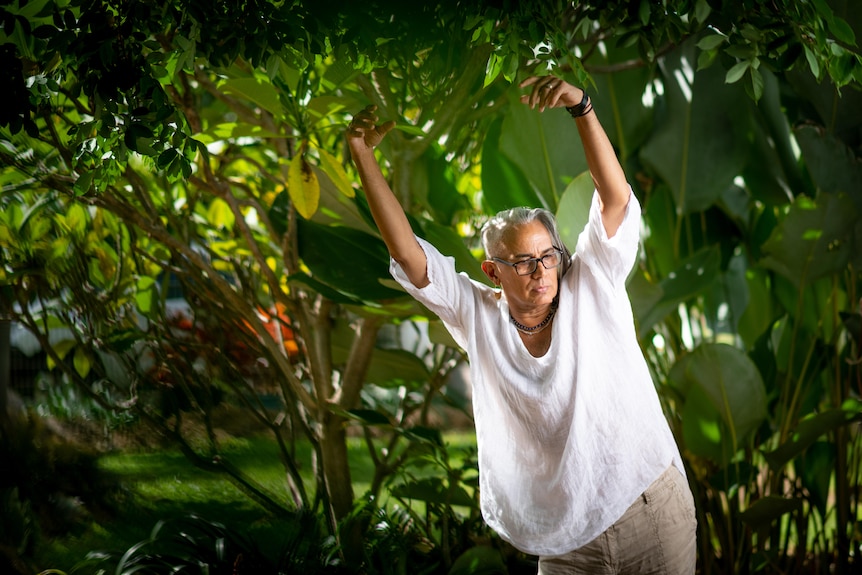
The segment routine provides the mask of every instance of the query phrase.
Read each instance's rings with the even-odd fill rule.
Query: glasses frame
[[[510,262],[504,259],[496,257],[491,258],[493,261],[510,266],[517,275],[522,276],[528,276],[534,274],[537,269],[540,261],[544,269],[549,270],[555,269],[561,265],[563,260],[563,250],[555,246],[552,246],[554,251],[541,257],[523,259],[516,262]],[[558,262],[556,265],[550,266],[546,264],[545,259],[552,256],[557,256]],[[529,271],[525,273],[520,273],[517,267],[523,264],[531,264]]]

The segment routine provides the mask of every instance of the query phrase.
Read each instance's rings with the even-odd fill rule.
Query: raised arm
[[[375,113],[377,106],[370,105],[354,116],[348,127],[346,135],[352,158],[359,174],[374,219],[391,256],[402,268],[411,282],[417,287],[424,287],[429,284],[426,255],[416,240],[408,220],[401,206],[384,177],[374,155],[374,149],[388,132],[395,126],[395,122],[391,121],[377,125],[378,119]]]
[[[629,199],[630,188],[615,152],[584,91],[553,76],[527,78],[520,84],[521,88],[532,86],[531,93],[520,96],[521,101],[533,108],[538,107],[541,113],[545,108],[572,107],[578,108],[584,102],[583,114],[575,119],[584,150],[589,170],[599,195],[603,223],[608,237],[613,237],[623,220]]]

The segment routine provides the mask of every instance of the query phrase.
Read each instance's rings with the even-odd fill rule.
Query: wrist
[[[573,106],[566,106],[566,111],[575,119],[585,116],[590,113],[593,109],[591,101],[585,90],[582,90],[582,97],[581,102]]]

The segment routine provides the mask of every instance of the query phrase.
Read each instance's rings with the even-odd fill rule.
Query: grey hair
[[[558,270],[559,277],[563,277],[568,269],[570,264],[571,253],[561,239],[554,214],[545,208],[534,208],[518,207],[499,212],[484,224],[481,230],[481,236],[483,247],[488,258],[495,257],[500,251],[505,233],[509,230],[536,221],[540,222],[548,231],[553,246],[563,250],[563,260]]]

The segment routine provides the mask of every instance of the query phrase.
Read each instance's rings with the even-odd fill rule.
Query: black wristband
[[[565,108],[573,118],[578,118],[586,115],[592,111],[592,107],[590,99],[585,90],[583,92],[583,97],[581,101],[578,105],[574,106],[568,106]]]

